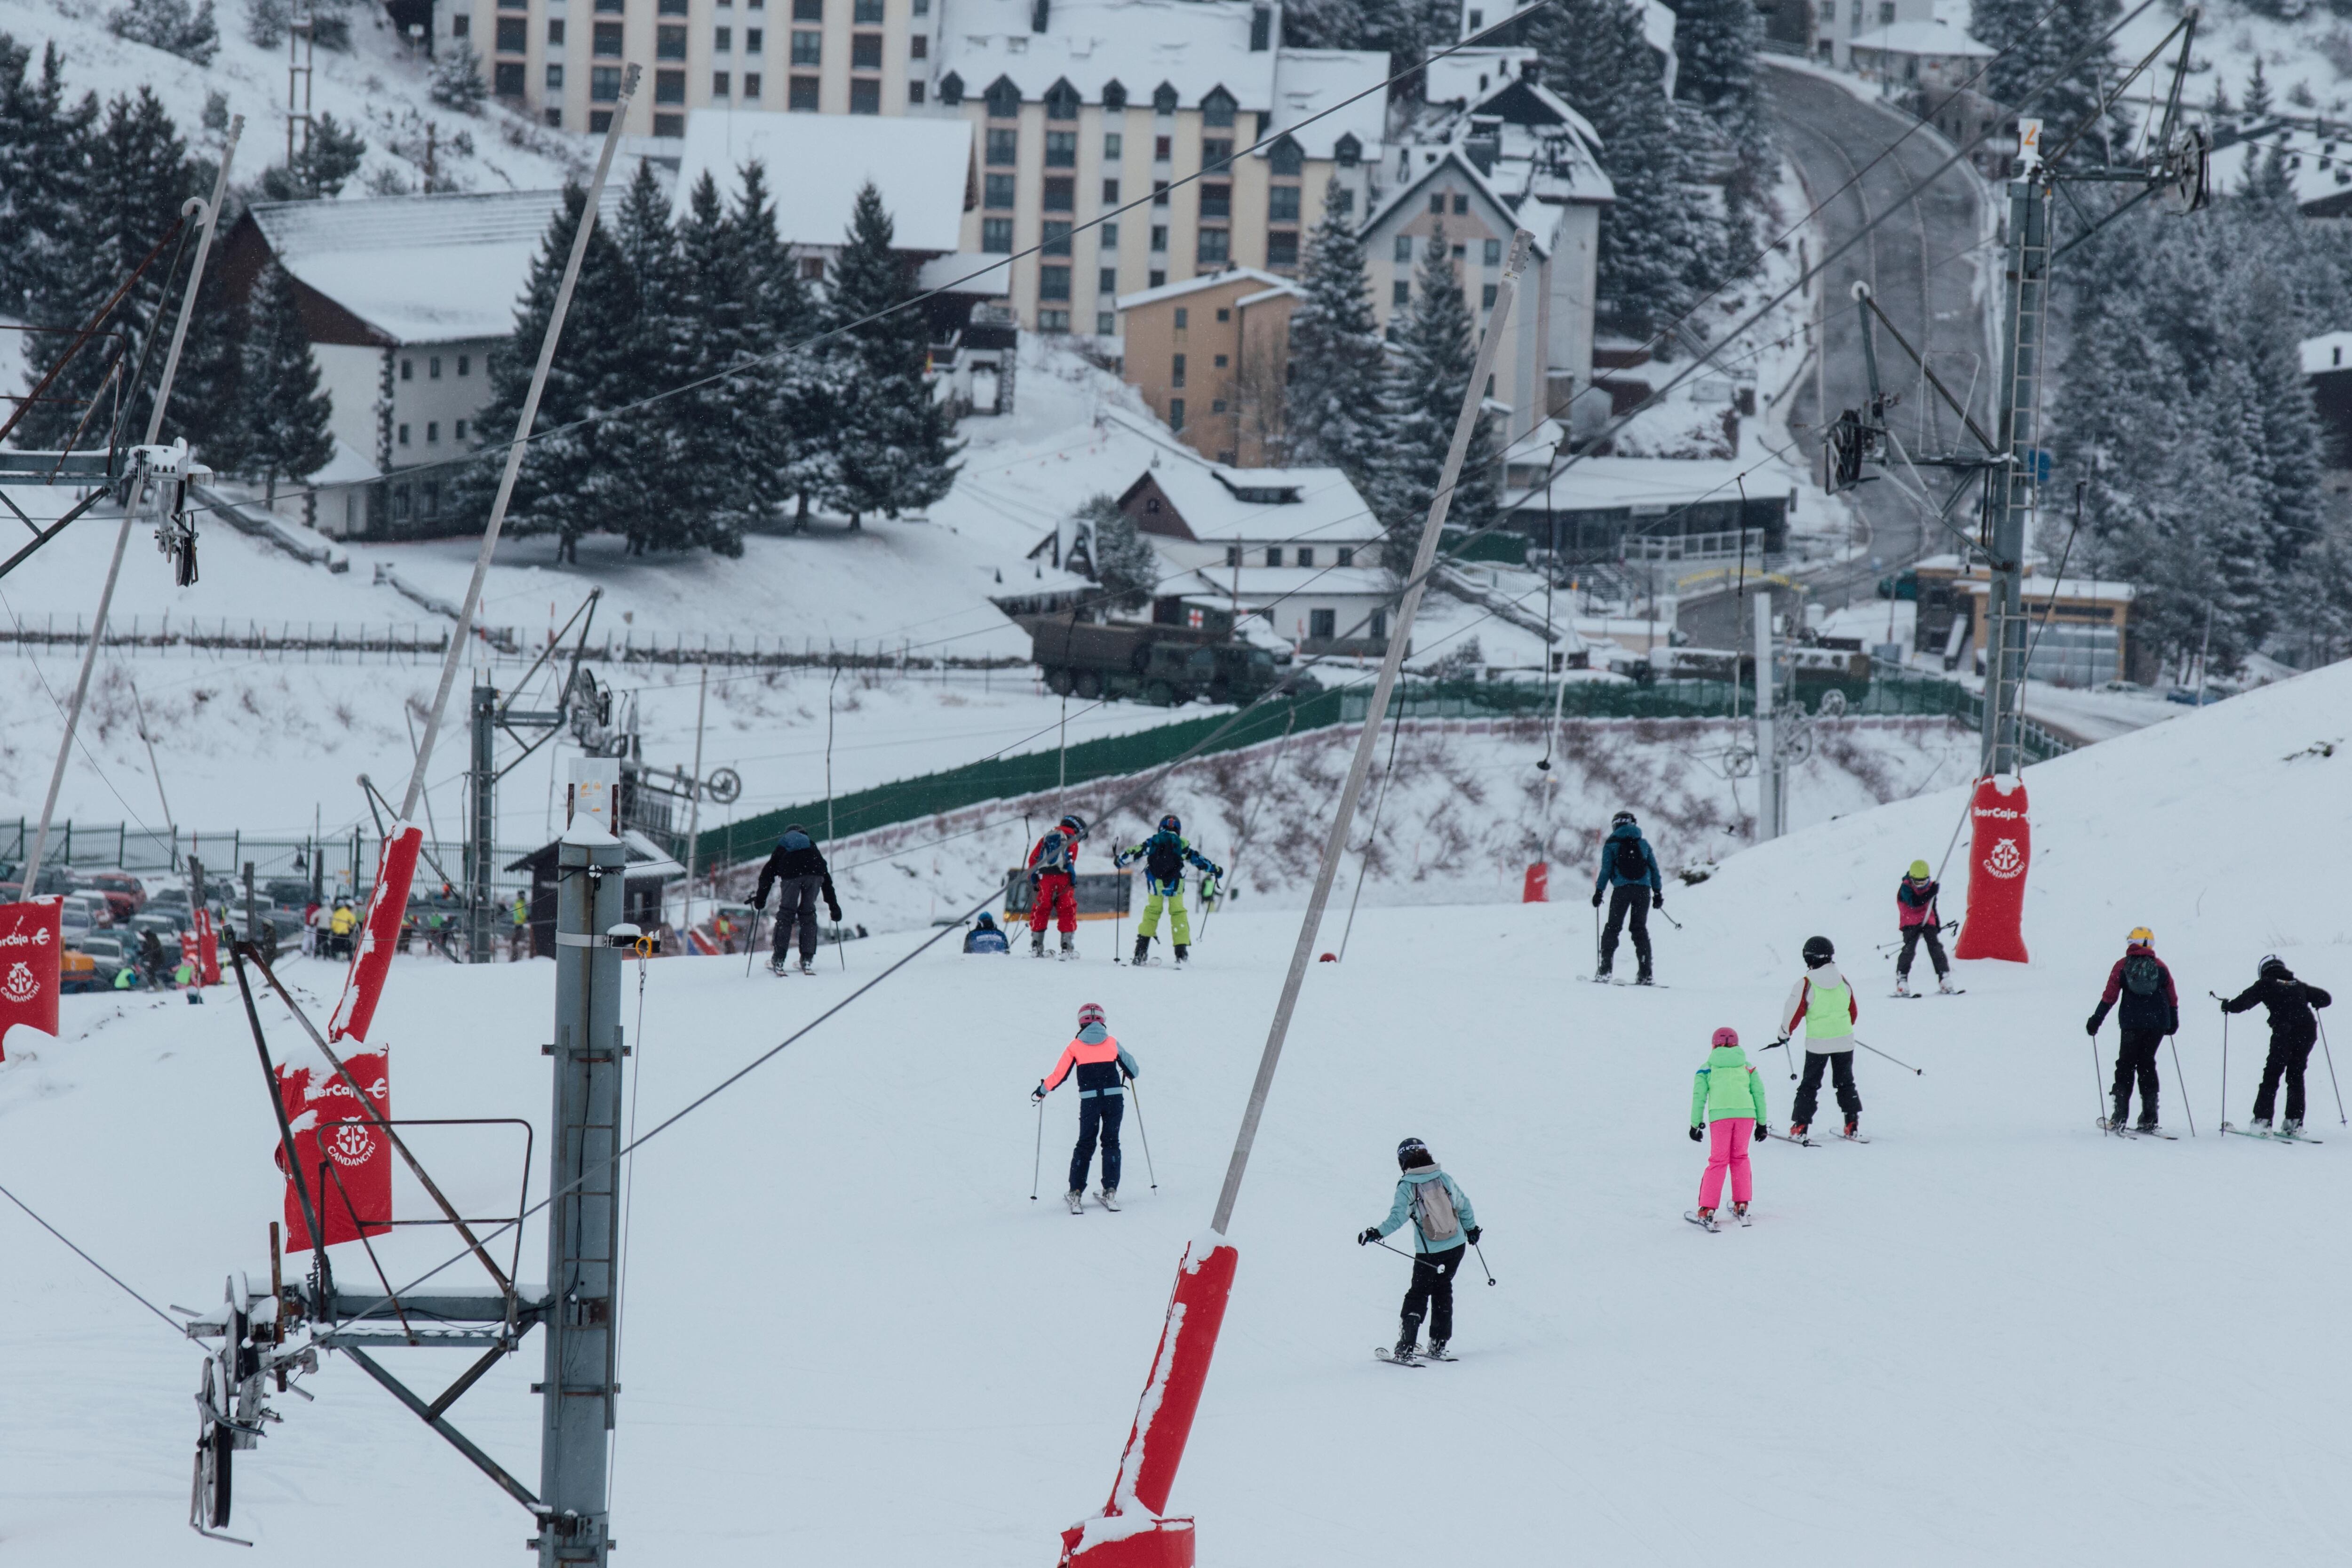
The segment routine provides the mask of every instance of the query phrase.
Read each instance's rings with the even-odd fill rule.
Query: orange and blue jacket
[[[1122,1078],[1139,1077],[1136,1060],[1101,1025],[1087,1025],[1066,1047],[1052,1072],[1040,1084],[1040,1092],[1050,1093],[1075,1071],[1080,1099],[1122,1095]]]

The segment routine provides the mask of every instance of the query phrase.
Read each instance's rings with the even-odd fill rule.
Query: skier
[[[961,949],[966,954],[1009,954],[1009,942],[1003,930],[996,925],[992,915],[983,910],[979,914],[973,930],[967,933]]]
[[[1078,1034],[1066,1047],[1051,1074],[1038,1084],[1031,1099],[1039,1105],[1075,1068],[1079,1097],[1079,1131],[1069,1170],[1066,1204],[1073,1215],[1082,1214],[1087,1174],[1100,1134],[1102,1182],[1095,1195],[1105,1208],[1117,1213],[1121,1163],[1119,1131],[1124,1108],[1124,1083],[1139,1076],[1139,1067],[1129,1052],[1107,1032],[1105,1010],[1098,1004],[1089,1003],[1078,1009]]]
[[[1689,1133],[1692,1142],[1709,1142],[1709,1158],[1704,1173],[1694,1222],[1711,1231],[1717,1228],[1715,1218],[1727,1172],[1730,1177],[1735,1217],[1747,1226],[1752,1184],[1752,1172],[1747,1144],[1768,1137],[1769,1113],[1761,1077],[1747,1060],[1735,1029],[1726,1026],[1714,1031],[1709,1057],[1695,1076]]]
[[[1477,1244],[1481,1235],[1470,1200],[1453,1179],[1441,1170],[1421,1139],[1407,1137],[1396,1148],[1401,1174],[1391,1210],[1384,1221],[1358,1234],[1360,1247],[1387,1237],[1410,1219],[1415,1233],[1415,1262],[1402,1309],[1400,1335],[1390,1359],[1407,1363],[1417,1354],[1419,1331],[1426,1313],[1431,1330],[1430,1359],[1447,1360],[1446,1347],[1453,1331],[1453,1280],[1465,1261],[1467,1246]]]
[[[1076,912],[1074,881],[1076,851],[1087,830],[1084,819],[1074,813],[1066,815],[1037,841],[1027,859],[1033,892],[1031,919],[1032,957],[1042,958],[1047,921],[1058,911],[1061,957],[1065,959],[1076,958],[1075,937]]]
[[[2113,1112],[2107,1126],[2120,1130],[2126,1121],[2135,1078],[2140,1093],[2141,1110],[2137,1131],[2157,1131],[2158,1093],[2158,1052],[2164,1037],[2179,1027],[2178,994],[2169,969],[2153,952],[2151,930],[2140,925],[2128,931],[2126,952],[2112,968],[2096,1010],[2086,1021],[2086,1033],[2095,1037],[2112,1008],[2120,1002],[2118,1019],[2121,1037],[2112,1089]]]
[[[327,923],[330,939],[330,956],[337,958],[351,957],[353,932],[359,924],[359,918],[349,900],[339,897]]]
[[[1144,964],[1164,905],[1168,908],[1175,965],[1181,967],[1187,963],[1191,924],[1183,901],[1183,870],[1187,862],[1207,874],[1209,889],[1223,875],[1222,869],[1203,857],[1182,837],[1181,819],[1172,814],[1162,816],[1154,834],[1130,847],[1115,851],[1114,863],[1122,868],[1139,859],[1144,862],[1148,897],[1138,928],[1132,963]]]
[[[1953,993],[1948,978],[1948,964],[1940,939],[1940,915],[1936,904],[1939,885],[1930,875],[1927,861],[1915,859],[1897,890],[1898,926],[1902,945],[1897,963],[1895,995],[1909,995],[1908,976],[1916,947],[1924,938],[1942,994]]]
[[[2261,961],[2257,981],[2241,994],[2221,1004],[2225,1013],[2244,1013],[2259,1003],[2266,1007],[2272,1037],[2250,1127],[2263,1131],[2271,1131],[2276,1090],[2283,1076],[2286,1085],[2285,1118],[2281,1133],[2289,1137],[2300,1133],[2305,1111],[2305,1073],[2311,1047],[2317,1038],[2317,1020],[2314,1009],[2331,1005],[2330,993],[2295,978],[2282,960],[2273,954]]]
[[[530,906],[527,895],[519,891],[512,900],[509,910],[509,962],[519,962],[530,953]]]
[[[168,968],[163,946],[158,933],[152,927],[141,933],[137,950],[137,963],[142,984],[149,988],[160,988],[165,984]]]
[[[1619,811],[1612,819],[1612,832],[1604,843],[1591,901],[1598,910],[1606,895],[1610,906],[1594,980],[1604,981],[1610,977],[1621,930],[1630,919],[1632,941],[1638,961],[1637,985],[1653,984],[1652,950],[1646,925],[1647,911],[1654,906],[1663,910],[1663,885],[1656,861],[1631,811]]]
[[[843,916],[825,859],[802,824],[788,825],[760,874],[751,903],[755,910],[763,909],[772,883],[780,887],[771,972],[780,976],[787,973],[788,955],[795,928],[798,933],[802,974],[813,974],[817,938],[816,903],[820,890],[831,919],[837,926]]]
[[[1862,1105],[1853,1077],[1853,1024],[1858,1021],[1858,1008],[1850,985],[1835,965],[1833,943],[1824,936],[1809,937],[1802,949],[1807,969],[1782,1006],[1781,1037],[1774,1043],[1785,1048],[1801,1025],[1805,1032],[1805,1065],[1792,1115],[1790,1138],[1805,1137],[1815,1110],[1824,1068],[1830,1068],[1839,1106],[1844,1116],[1843,1136],[1855,1136]]]

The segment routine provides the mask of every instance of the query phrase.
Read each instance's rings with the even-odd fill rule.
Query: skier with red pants
[[[1034,846],[1027,861],[1033,891],[1031,919],[1032,957],[1044,957],[1045,935],[1049,919],[1058,913],[1061,956],[1066,959],[1076,957],[1075,938],[1076,910],[1074,884],[1076,855],[1087,829],[1084,819],[1074,813],[1066,816]]]
[[[2178,994],[2169,969],[2154,954],[2152,931],[2141,925],[2129,931],[2126,953],[2112,968],[2098,1005],[2086,1022],[2086,1033],[2095,1037],[2111,1009],[2117,1006],[2121,1037],[2112,1089],[2113,1112],[2107,1126],[2119,1129],[2126,1121],[2135,1079],[2142,1100],[2137,1130],[2151,1132],[2158,1128],[2158,1075],[2156,1058],[2163,1038],[2179,1028]]]
[[[2249,1126],[2255,1131],[2271,1131],[2276,1092],[2283,1077],[2286,1087],[2285,1118],[2281,1131],[2291,1135],[2300,1132],[2305,1110],[2305,1077],[2309,1053],[2317,1037],[2317,1020],[2313,1009],[2331,1005],[2330,993],[2295,978],[2281,958],[2272,954],[2262,961],[2255,984],[2235,997],[2221,1003],[2224,1013],[2241,1013],[2259,1005],[2265,1005],[2273,1037]]]
[[[1936,903],[1940,885],[1932,877],[1926,860],[1915,860],[1897,889],[1898,930],[1902,943],[1896,969],[1895,995],[1910,995],[1908,977],[1916,948],[1924,939],[1941,992],[1948,994],[1954,991],[1948,981],[1948,963],[1940,940],[1940,914]]]
[[[1713,1032],[1708,1060],[1696,1072],[1689,1130],[1691,1141],[1709,1143],[1709,1158],[1702,1180],[1698,1207],[1689,1218],[1712,1231],[1727,1174],[1731,1185],[1735,1215],[1745,1226],[1752,1190],[1752,1169],[1748,1152],[1749,1141],[1761,1142],[1768,1136],[1769,1112],[1761,1078],[1748,1061],[1735,1029],[1723,1026]]]
[[[1078,1137],[1069,1169],[1069,1187],[1065,1200],[1072,1214],[1082,1214],[1087,1174],[1099,1137],[1102,1154],[1102,1184],[1096,1195],[1104,1207],[1116,1213],[1121,1168],[1119,1132],[1124,1109],[1124,1085],[1139,1074],[1135,1059],[1107,1030],[1105,1009],[1091,1002],[1079,1008],[1079,1033],[1066,1047],[1052,1072],[1033,1090],[1033,1102],[1039,1103],[1075,1071],[1080,1103]]]

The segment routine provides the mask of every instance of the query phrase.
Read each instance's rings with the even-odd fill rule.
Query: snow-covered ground
[[[2337,666],[2033,769],[2028,965],[1962,964],[1959,999],[1885,1000],[1893,881],[1950,831],[1959,795],[1947,789],[1803,829],[1674,893],[1654,993],[1578,985],[1590,912],[1575,903],[1367,910],[1345,964],[1313,968],[1231,1234],[1242,1268],[1175,1500],[1218,1563],[1246,1566],[1383,1561],[1838,1563],[2341,1562],[2352,1546],[2336,1324],[2352,1270],[2324,1223],[2352,1137],[2276,1150],[2216,1136],[2221,1029],[2205,990],[2241,987],[2265,950],[2340,994],[2352,984],[2352,929],[2332,890],[2346,877],[2352,665]],[[1221,913],[1192,973],[1111,969],[1096,927],[1076,966],[957,957],[951,937],[643,1152],[635,1175],[613,1517],[634,1563],[1034,1565],[1108,1487],[1181,1247],[1207,1217],[1296,926],[1289,915]],[[63,1041],[17,1037],[0,1078],[0,1182],[155,1301],[209,1305],[227,1268],[258,1269],[278,1197],[270,1121],[237,1007],[68,998]],[[23,1561],[113,1567],[217,1561],[184,1527],[194,1351],[12,1209],[0,1317],[9,1448],[0,1533]],[[257,1563],[520,1562],[526,1516],[351,1366],[332,1359],[237,1469],[237,1523]],[[1756,1227],[1712,1237],[1685,1226],[1701,1162],[1684,1137],[1692,1071],[1720,1023],[1761,1045],[1807,935],[1832,936],[1857,983],[1863,1039],[1925,1070],[1860,1059],[1869,1148],[1759,1148]],[[467,970],[401,961],[380,1018],[399,1114],[543,1116],[549,966]],[[851,944],[847,976],[751,982],[729,961],[653,963],[629,1021],[646,1126],[829,1006],[919,938]],[[1475,1200],[1497,1283],[1461,1282],[1455,1364],[1408,1378],[1367,1353],[1392,1334],[1404,1264],[1349,1241],[1388,1205],[1396,1141],[1423,1137]],[[1086,1000],[1100,1000],[1143,1068],[1121,1215],[1067,1215],[1049,1202],[1074,1116],[1066,1094],[1046,1107],[1045,1201],[1031,1202],[1018,1156],[1038,1130],[1024,1098]],[[2180,981],[2187,1093],[2163,1057],[2168,1142],[2106,1141],[2091,1126],[2110,1059],[2079,1032],[2127,927],[2144,921]],[[495,1455],[531,1474],[536,1342],[461,1401],[452,1417]],[[511,1201],[514,1153],[450,1137],[425,1152],[465,1205]],[[2222,823],[2296,855],[2294,876],[2247,875],[2215,834]],[[2231,1112],[2244,1119],[2262,1031],[2242,1019],[2231,1037]],[[450,1250],[418,1230],[383,1244],[396,1276]],[[394,1371],[436,1389],[457,1358],[390,1352]],[[1776,1052],[1759,1058],[1776,1118],[1790,1090]],[[299,1060],[292,1026],[266,1006],[273,1046]],[[2315,1121],[2335,1102],[2315,1062]]]

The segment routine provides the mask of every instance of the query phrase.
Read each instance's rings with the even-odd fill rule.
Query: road
[[[1867,378],[1852,284],[1866,281],[1890,318],[1988,429],[1992,399],[1985,313],[1998,295],[1974,299],[1980,226],[1980,183],[1964,162],[1937,174],[1952,149],[1941,136],[1897,111],[1863,101],[1837,84],[1795,68],[1775,68],[1768,75],[1775,132],[1813,204],[1822,206],[1815,233],[1823,250],[1835,252],[1876,218],[1883,221],[1826,268],[1815,298],[1825,302],[1827,356],[1821,374],[1830,414],[1866,404]],[[1855,501],[1871,531],[1869,549],[1860,560],[1804,573],[1814,602],[1833,607],[1874,595],[1876,579],[1951,542],[1947,532],[1930,540],[1922,510],[1884,479],[1861,486]],[[1876,343],[1883,387],[1900,395],[1889,424],[1912,454],[1961,448],[1969,439],[1898,347],[1881,331]],[[1681,624],[1701,644],[1725,647],[1732,634],[1728,604],[1686,605]],[[1818,460],[1816,381],[1810,371],[1791,401],[1788,420],[1800,446]],[[1925,469],[1931,492],[1941,496],[1948,481]]]

